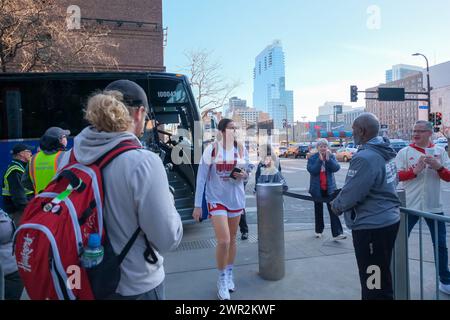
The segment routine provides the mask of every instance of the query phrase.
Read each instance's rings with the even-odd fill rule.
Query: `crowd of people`
[[[102,171],[103,184],[106,191],[104,199],[104,221],[113,250],[120,253],[137,233],[132,245],[120,266],[121,276],[115,292],[107,299],[165,299],[163,253],[177,248],[183,235],[183,229],[162,161],[158,156],[142,147],[139,139],[143,134],[149,111],[148,101],[144,90],[133,81],[121,80],[112,83],[89,98],[84,116],[90,125],[74,138],[74,148],[66,150],[70,131],[55,127],[49,128],[40,139],[40,150],[33,156],[31,147],[21,143],[14,146],[11,152],[13,158],[3,177],[2,193],[5,211],[0,213],[0,262],[5,273],[6,299],[19,299],[23,289],[15,260],[11,256],[13,227],[20,224],[21,217],[28,203],[43,191],[61,169],[75,162],[88,166],[97,162],[123,142],[130,142],[138,147],[114,158]],[[347,226],[351,231],[360,278],[362,299],[393,299],[392,278],[390,268],[392,253],[399,226],[401,204],[396,192],[398,183],[402,182],[406,192],[406,207],[440,215],[444,214],[439,192],[441,180],[450,181],[450,160],[445,150],[431,143],[433,129],[427,121],[418,121],[414,126],[412,144],[396,154],[387,140],[379,135],[380,123],[373,114],[364,113],[353,122],[354,143],[360,147],[350,163],[345,183],[339,190],[334,174],[341,169],[325,138],[317,142],[318,152],[308,159],[307,170],[310,175],[310,193],[314,201],[315,237],[321,238],[324,231],[324,203],[328,209],[333,240],[338,241],[346,239],[340,219],[342,213]],[[237,248],[236,236],[240,226],[242,240],[248,239],[248,228],[245,218],[245,188],[253,168],[249,161],[247,149],[237,139],[237,125],[232,119],[222,119],[218,125],[219,134],[216,141],[205,148],[198,168],[193,219],[199,221],[206,216],[211,220],[217,242],[215,258],[218,271],[217,295],[220,300],[231,300],[231,295],[237,288],[233,276],[233,271]],[[260,160],[256,168],[255,183],[282,183],[284,190],[288,189],[279,161],[270,145],[261,145],[258,151]],[[450,295],[450,280],[445,224],[439,221],[436,239],[433,220],[427,220],[434,245],[438,247],[440,290]],[[372,266],[379,268],[381,277],[380,288],[368,287],[368,269]],[[154,250],[154,259],[151,263],[147,256],[149,243]],[[417,217],[409,217],[409,233],[417,222]]]

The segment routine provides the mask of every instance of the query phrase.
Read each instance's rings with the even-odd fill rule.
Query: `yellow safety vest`
[[[14,160],[13,160],[8,167],[4,176],[3,186],[2,191],[2,195],[5,196],[12,196],[9,185],[8,178],[11,173],[16,170],[20,172],[22,176],[25,172],[25,168],[24,168],[22,163],[18,161]],[[28,195],[32,195],[34,192],[25,188],[25,193],[28,197]]]
[[[29,171],[31,182],[32,180],[35,196],[41,192],[45,189],[52,179],[56,173],[57,169],[57,163],[58,159],[61,154],[61,151],[51,154],[45,154],[42,150],[32,157],[29,166]]]

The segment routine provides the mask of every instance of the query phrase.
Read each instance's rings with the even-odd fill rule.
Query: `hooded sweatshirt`
[[[397,173],[394,160],[397,153],[390,147],[388,140],[381,137],[375,137],[361,147],[351,161],[347,175],[345,185],[340,193],[332,203],[333,208],[340,212],[344,212],[345,222],[349,229],[355,230],[374,229],[383,228],[396,223],[400,220],[399,210],[400,202],[396,193],[397,177]]]
[[[163,265],[163,258],[160,254],[174,249],[179,245],[183,232],[181,220],[175,206],[164,167],[160,158],[152,152],[144,149],[138,149],[125,152],[117,157],[103,170],[104,206],[104,217],[109,238],[115,253],[119,254],[139,226],[142,231],[121,265],[121,277],[117,292],[123,296],[137,295],[150,291],[162,283],[165,277]],[[129,132],[120,132],[116,133],[98,132],[94,127],[87,127],[79,135],[75,137],[73,151],[78,162],[87,165],[91,164],[122,141],[127,140],[139,141],[135,135]],[[149,264],[144,258],[144,252],[146,248],[144,232],[151,244],[159,261],[155,264]],[[70,157],[70,152],[66,152],[60,168],[67,164]]]

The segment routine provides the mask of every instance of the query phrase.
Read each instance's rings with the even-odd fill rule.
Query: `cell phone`
[[[230,175],[230,178],[235,179],[237,179],[232,175],[237,172],[237,173],[241,173],[242,171],[243,170],[237,167],[235,167],[232,171]]]

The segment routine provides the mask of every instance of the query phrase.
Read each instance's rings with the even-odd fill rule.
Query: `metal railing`
[[[419,217],[419,244],[420,284],[420,298],[424,300],[424,292],[423,259],[422,218],[433,220],[434,226],[434,239],[435,272],[436,298],[438,301],[440,297],[439,288],[439,261],[438,222],[446,223],[450,223],[450,217],[447,217],[430,213],[406,208],[406,195],[404,190],[397,190],[398,195],[402,203],[400,209],[401,217],[399,229],[394,248],[391,267],[393,278],[394,299],[399,300],[411,300],[410,289],[409,254],[408,242],[409,238],[408,219],[408,215],[414,215]],[[308,195],[304,195],[290,192],[284,192],[283,195],[293,198],[309,201],[313,201],[312,197]]]
[[[419,217],[419,251],[420,295],[420,300],[424,299],[423,249],[423,241],[422,224],[423,218],[428,219],[433,221],[434,229],[434,245],[435,282],[436,300],[440,300],[439,283],[439,243],[438,226],[439,222],[444,223],[450,223],[450,217],[406,208],[405,206],[406,195],[404,190],[398,190],[397,192],[402,203],[403,207],[400,207],[401,218],[400,225],[393,256],[393,277],[395,298],[398,300],[410,300],[410,283],[409,260],[409,250],[408,241],[409,237],[408,216],[413,215]]]

